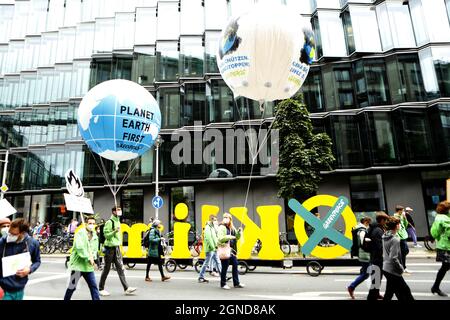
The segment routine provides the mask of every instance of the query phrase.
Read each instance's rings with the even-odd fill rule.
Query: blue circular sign
[[[162,198],[163,197],[157,196],[155,196],[152,200],[152,204],[155,209],[159,209],[163,206],[164,202]]]
[[[133,82],[125,80],[110,80],[102,83],[91,89],[83,99],[78,110],[78,123],[81,135],[91,150],[105,158],[117,162],[131,160],[140,156],[153,146],[161,127],[161,112],[155,99],[145,88]]]

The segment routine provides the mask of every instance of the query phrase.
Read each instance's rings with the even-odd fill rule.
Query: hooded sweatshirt
[[[75,234],[74,241],[73,249],[70,258],[69,266],[70,270],[84,272],[94,272],[94,267],[90,264],[89,259],[91,256],[94,260],[97,256],[98,242],[98,238],[95,232],[91,233],[92,237],[89,241],[88,231],[84,228],[80,230]]]
[[[383,271],[387,272],[396,276],[402,276],[404,269],[402,263],[402,259],[400,245],[400,241],[399,237],[395,236],[391,231],[387,231],[382,237],[383,241]]]
[[[39,267],[41,263],[39,246],[39,242],[26,234],[25,238],[20,242],[7,243],[6,237],[0,238],[0,251],[3,257],[5,257],[20,254],[25,252],[28,250],[31,256],[32,264],[30,268],[31,272],[29,273],[34,273]],[[25,287],[28,281],[28,276],[23,278],[18,277],[14,275],[4,278],[2,274],[2,263],[0,258],[0,287],[9,292],[15,292],[22,291]]]

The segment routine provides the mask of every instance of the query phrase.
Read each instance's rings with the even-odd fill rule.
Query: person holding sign
[[[39,268],[41,263],[39,245],[38,241],[29,236],[29,224],[23,219],[16,219],[11,223],[7,237],[0,238],[0,253],[2,254],[0,262],[0,287],[4,290],[5,294],[3,300],[23,300],[24,294],[24,289],[28,281],[29,274],[33,273]]]
[[[119,217],[122,217],[122,210],[118,207],[112,207],[112,217],[105,224],[103,232],[105,239],[104,245],[105,257],[104,255],[105,263],[99,284],[100,294],[102,296],[108,296],[111,294],[104,289],[107,277],[109,273],[112,263],[114,263],[118,274],[126,295],[132,295],[136,290],[136,288],[128,286],[125,276],[124,269],[120,247],[122,241],[120,227],[121,223]]]
[[[92,300],[100,300],[99,291],[97,285],[94,271],[95,262],[98,252],[98,238],[95,229],[95,219],[91,217],[87,219],[87,227],[81,229],[75,234],[73,247],[69,262],[70,276],[70,280],[65,295],[64,300],[70,300],[76,289],[79,280],[82,276],[87,283],[91,294]]]

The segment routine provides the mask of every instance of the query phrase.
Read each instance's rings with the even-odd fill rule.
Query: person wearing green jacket
[[[405,211],[403,206],[399,205],[397,205],[395,210],[396,210],[394,217],[400,220],[400,228],[397,233],[397,237],[399,237],[400,241],[401,254],[402,258],[402,264],[404,268],[404,272],[406,273],[410,273],[412,272],[408,270],[406,266],[406,257],[409,253],[409,248],[407,243],[408,235],[407,228],[409,224],[408,220],[407,219]]]
[[[436,241],[436,245],[437,253],[436,261],[442,262],[442,266],[438,272],[435,282],[431,290],[432,293],[443,297],[447,297],[448,295],[440,290],[440,285],[448,270],[450,270],[450,202],[444,201],[439,203],[436,209],[437,214],[434,222],[431,229],[431,234]]]
[[[218,238],[217,233],[218,223],[217,219],[215,215],[210,215],[209,220],[206,224],[204,231],[204,238],[203,245],[204,243],[206,257],[202,266],[199,276],[198,281],[201,283],[208,283],[209,281],[204,278],[205,273],[208,266],[214,264],[219,273],[221,272],[221,264],[217,254],[218,242]]]
[[[220,284],[222,289],[228,290],[231,288],[226,284],[227,278],[227,271],[230,264],[232,265],[232,272],[233,284],[235,288],[243,288],[246,286],[244,284],[240,283],[239,278],[238,270],[237,249],[237,240],[241,239],[242,228],[236,229],[233,224],[231,214],[225,212],[223,216],[223,220],[218,230],[218,235],[219,247],[231,246],[231,254],[229,258],[223,259],[221,258],[222,269],[221,272],[221,280]]]
[[[166,281],[170,279],[170,277],[164,275],[163,267],[164,259],[160,257],[164,255],[163,248],[161,243],[162,239],[161,234],[159,228],[162,225],[160,220],[154,220],[148,236],[149,238],[149,248],[147,265],[146,270],[146,274],[145,281],[150,282],[153,280],[149,277],[149,273],[152,263],[157,264],[160,272],[162,282]]]
[[[101,296],[108,296],[111,294],[104,289],[107,277],[109,273],[112,263],[114,262],[120,280],[126,295],[132,295],[137,289],[128,286],[125,276],[124,269],[120,247],[122,240],[120,229],[121,222],[119,218],[122,216],[122,211],[120,207],[112,207],[112,217],[105,224],[103,231],[105,237],[104,248],[105,255],[104,256],[105,264],[101,276],[99,287]]]
[[[97,250],[98,246],[98,238],[95,231],[95,219],[91,217],[87,219],[86,228],[83,228],[76,233],[74,239],[74,243],[69,263],[70,275],[70,279],[68,287],[65,294],[64,300],[71,300],[71,298],[76,289],[79,280],[82,276],[88,285],[91,295],[92,300],[100,300],[99,292],[95,278],[94,267],[95,265],[94,260],[96,259],[98,252]]]

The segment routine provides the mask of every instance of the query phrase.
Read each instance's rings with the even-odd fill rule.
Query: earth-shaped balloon
[[[82,138],[92,151],[107,159],[117,162],[131,160],[140,156],[152,147],[160,131],[161,125],[161,115],[159,107],[153,96],[143,87],[133,82],[125,80],[112,80],[101,83],[89,91],[83,99],[78,109],[78,124]]]

